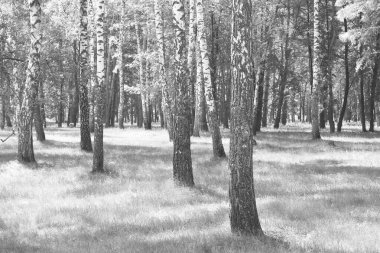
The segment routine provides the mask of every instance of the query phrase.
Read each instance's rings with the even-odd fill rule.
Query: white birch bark
[[[197,0],[197,8],[196,6],[197,14],[197,20],[198,38],[200,45],[200,49],[202,60],[203,75],[204,79],[206,100],[209,124],[213,142],[213,153],[215,157],[224,157],[226,156],[223,145],[217,116],[216,103],[213,95],[213,91],[211,77],[211,71],[210,67],[209,56],[207,47],[206,32],[204,20],[204,9],[203,0]]]

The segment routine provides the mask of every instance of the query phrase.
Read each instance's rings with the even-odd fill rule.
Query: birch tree
[[[80,140],[81,149],[87,151],[92,151],[91,137],[90,133],[89,118],[89,113],[88,90],[88,80],[89,76],[88,65],[88,29],[87,31],[88,23],[88,4],[87,0],[81,0],[80,3],[80,113],[80,117],[81,121],[80,128],[81,142]]]
[[[97,0],[96,9],[96,24],[97,46],[97,81],[94,87],[95,99],[94,103],[95,109],[95,123],[94,144],[93,165],[92,172],[104,172],[104,161],[103,138],[103,126],[104,102],[103,95],[105,91],[105,77],[104,36],[104,20],[105,14],[104,9],[105,7],[104,0]]]
[[[319,124],[319,99],[320,87],[322,79],[322,72],[321,68],[322,58],[322,38],[321,27],[322,23],[320,9],[321,11],[321,0],[314,0],[314,39],[313,76],[313,80],[314,90],[312,96],[312,139],[321,139]]]
[[[94,117],[94,93],[93,91],[95,86],[96,80],[96,72],[95,51],[96,47],[95,16],[93,0],[88,0],[88,28],[90,36],[89,43],[89,53],[90,75],[90,86],[89,84],[90,92],[90,97],[89,106],[90,110],[89,114],[90,120],[89,122],[90,126],[90,132],[94,132],[94,126],[95,122]]]
[[[187,67],[186,47],[186,26],[184,4],[184,0],[172,0],[173,19],[175,34],[175,94],[174,117],[174,135],[173,174],[175,182],[180,185],[185,186],[194,186],[193,176],[190,143],[190,124],[188,116],[190,112],[190,102]]]
[[[171,101],[169,89],[170,89],[169,85],[167,81],[166,59],[165,52],[166,54],[165,43],[164,29],[163,22],[162,9],[161,5],[160,0],[154,0],[155,16],[155,21],[156,37],[158,46],[158,50],[159,60],[158,59],[159,67],[159,81],[162,91],[162,100],[164,115],[168,132],[169,134],[169,139],[173,141],[173,118],[172,114]]]
[[[226,156],[222,142],[222,139],[219,126],[216,108],[216,102],[214,97],[211,76],[210,64],[207,46],[206,36],[206,32],[204,20],[204,9],[203,0],[197,0],[197,20],[198,38],[200,46],[200,51],[202,59],[203,76],[204,80],[208,117],[209,124],[212,137],[213,145],[213,151],[214,157],[224,157]]]
[[[230,220],[232,232],[245,235],[261,235],[262,231],[258,217],[254,190],[253,177],[253,103],[254,96],[253,69],[253,63],[250,56],[250,51],[252,12],[252,5],[251,0],[233,0],[232,7],[232,54],[231,58],[232,78],[231,131],[229,162],[229,167],[231,174],[230,188],[229,190],[231,211],[230,212]]]
[[[17,157],[20,162],[35,162],[33,143],[33,134],[32,129],[33,115],[33,111],[36,101],[40,68],[40,55],[42,39],[42,35],[40,30],[41,24],[41,8],[39,0],[29,0],[30,36],[30,44],[28,64],[26,72],[26,80],[21,104],[18,115],[18,153]]]
[[[124,89],[124,71],[123,50],[123,46],[125,38],[125,10],[126,0],[121,0],[122,4],[121,19],[119,31],[119,45],[118,49],[119,49],[118,55],[119,77],[119,97],[118,118],[118,125],[120,129],[124,129],[124,106],[125,102]]]

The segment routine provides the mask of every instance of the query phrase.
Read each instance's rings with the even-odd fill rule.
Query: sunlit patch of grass
[[[310,142],[309,125],[290,125],[279,130],[265,129],[256,138],[258,143],[254,151],[254,175],[258,208],[262,226],[268,238],[239,237],[231,234],[229,224],[229,211],[228,190],[229,180],[228,159],[212,159],[211,139],[206,132],[199,138],[192,138],[192,152],[194,172],[196,186],[192,189],[177,188],[172,181],[172,146],[165,131],[155,128],[150,132],[135,128],[105,129],[105,174],[91,174],[92,154],[79,151],[79,130],[75,128],[49,128],[47,132],[48,142],[34,144],[38,163],[35,169],[15,161],[17,138],[13,137],[0,148],[0,252],[265,252],[380,252],[380,213],[380,158],[377,154],[380,150],[379,134],[360,134],[358,128],[353,126],[341,134],[333,134],[323,131],[323,141]],[[224,138],[225,151],[229,151],[229,139]],[[230,135],[224,128],[223,133],[225,137]],[[6,136],[6,132],[0,132],[0,137]]]

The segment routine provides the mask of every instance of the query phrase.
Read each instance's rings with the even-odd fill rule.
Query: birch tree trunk
[[[122,0],[121,24],[119,34],[119,50],[118,54],[119,76],[119,97],[118,118],[118,125],[119,129],[124,129],[124,106],[125,102],[124,91],[124,68],[123,53],[123,49],[125,34],[125,8],[126,0]]]
[[[222,141],[217,114],[216,106],[216,102],[214,97],[212,84],[209,58],[207,46],[206,35],[206,31],[204,21],[204,9],[203,0],[197,0],[197,14],[198,34],[198,38],[200,46],[200,51],[202,59],[202,64],[204,81],[207,107],[209,124],[212,137],[213,145],[213,151],[214,157],[224,157],[226,156],[222,142]]]
[[[88,24],[88,19],[87,12],[88,4],[87,0],[81,0],[80,3],[80,113],[81,125],[80,123],[81,140],[80,144],[82,150],[87,151],[92,151],[91,137],[90,133],[89,120],[89,113],[88,90],[88,80],[89,76],[88,65],[88,32],[87,28]]]
[[[105,77],[104,36],[104,15],[105,17],[104,9],[105,5],[103,0],[98,0],[96,7],[96,22],[97,44],[97,81],[94,87],[95,98],[94,102],[95,110],[95,125],[94,144],[93,165],[92,172],[104,172],[104,161],[103,138],[104,104],[104,97],[103,95],[105,91]]]
[[[313,74],[313,79],[314,91],[312,95],[312,139],[316,140],[317,139],[321,139],[320,131],[319,126],[319,99],[320,87],[322,79],[322,72],[321,68],[322,58],[322,40],[321,27],[322,23],[320,11],[321,9],[321,0],[315,0],[314,3],[314,51]]]
[[[253,99],[254,93],[253,78],[253,63],[250,56],[251,25],[252,19],[252,4],[250,0],[233,0],[232,6],[233,10],[232,19],[233,24],[232,33],[232,54],[231,58],[232,64],[232,93],[231,116],[231,134],[229,160],[229,168],[231,172],[231,178],[229,191],[231,211],[230,216],[231,229],[233,233],[245,235],[261,235],[263,234],[258,217],[254,190],[253,171],[253,134],[252,129],[253,117]]]
[[[171,104],[171,100],[169,90],[170,88],[167,81],[166,58],[165,54],[166,52],[165,45],[163,20],[161,4],[159,0],[155,0],[154,4],[155,12],[155,19],[156,37],[158,46],[159,58],[159,80],[162,91],[162,103],[163,111],[166,123],[166,125],[169,135],[169,140],[172,141],[173,139],[173,117]]]
[[[350,86],[350,82],[349,63],[349,42],[345,42],[345,54],[344,58],[345,66],[345,86],[344,93],[343,104],[341,109],[339,118],[337,126],[337,132],[341,132],[343,122],[346,111],[348,100],[349,90]],[[346,33],[348,30],[347,19],[344,19],[344,29]]]
[[[95,126],[94,111],[94,88],[97,81],[96,78],[96,66],[95,51],[96,47],[95,18],[95,13],[94,9],[93,0],[88,0],[88,30],[90,35],[89,44],[90,78],[89,76],[90,81],[89,90],[90,90],[89,109],[89,124],[90,132],[93,133],[94,131]]]
[[[184,0],[172,0],[172,5],[174,18],[173,18],[175,34],[175,84],[174,126],[174,143],[173,166],[173,173],[174,181],[179,185],[192,187],[194,185],[193,176],[190,143],[190,123],[188,117],[191,109],[190,106],[190,101],[187,69],[186,48],[186,31],[185,33],[186,26],[184,4]]]
[[[203,81],[202,60],[199,48],[199,43],[197,43],[196,58],[197,67],[197,71],[195,89],[195,114],[194,119],[193,136],[196,137],[200,137],[200,132],[202,117],[202,103],[204,95],[203,88],[202,90]]]
[[[39,0],[29,0],[30,28],[30,37],[31,41],[29,55],[26,78],[25,86],[18,117],[18,160],[21,162],[35,162],[33,146],[33,134],[32,130],[33,112],[36,101],[40,68],[40,55],[42,39],[42,35],[40,30],[41,24],[41,8]]]
[[[38,89],[39,87],[35,88],[37,89],[38,99],[35,104],[34,111],[34,119],[35,129],[37,137],[37,140],[42,142],[46,140],[45,134],[43,126],[43,120],[41,114],[41,98],[42,96],[40,95],[42,91]],[[40,80],[39,83],[41,82]]]
[[[147,130],[151,129],[151,126],[149,126],[149,121],[148,117],[149,115],[148,102],[147,93],[146,72],[146,60],[144,55],[145,43],[146,43],[145,38],[143,38],[144,34],[142,34],[141,27],[139,23],[138,22],[137,15],[135,15],[135,25],[137,44],[137,51],[139,59],[139,85],[142,107],[142,111],[144,127]]]
[[[369,113],[370,125],[369,129],[370,133],[375,131],[374,127],[375,117],[375,103],[376,89],[378,74],[380,63],[380,32],[379,32],[376,37],[375,56],[373,70],[371,84],[370,90],[371,88],[371,90],[369,102]]]
[[[190,11],[189,24],[189,43],[188,58],[189,80],[189,84],[191,88],[190,95],[191,93],[191,108],[194,108],[194,116],[192,112],[189,116],[192,126],[191,130],[191,134],[195,136],[193,133],[195,126],[195,116],[196,100],[195,93],[196,95],[195,87],[197,80],[197,62],[196,58],[197,40],[197,30],[196,7],[196,0],[190,0],[189,7]],[[198,134],[199,136],[199,131]]]

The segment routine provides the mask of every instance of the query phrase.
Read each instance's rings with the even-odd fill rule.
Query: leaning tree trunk
[[[126,0],[122,0],[122,5],[121,24],[119,34],[119,51],[118,55],[119,77],[119,97],[118,118],[118,123],[119,129],[124,129],[124,106],[125,102],[124,89],[124,69],[123,52],[123,48],[125,33],[125,10]]]
[[[340,132],[341,132],[343,121],[345,115],[348,99],[350,84],[349,62],[349,42],[345,42],[345,54],[344,58],[345,66],[345,76],[346,74],[345,85],[344,95],[343,104],[340,113],[339,119],[337,127],[337,131]],[[346,34],[348,29],[347,23],[347,19],[344,19],[344,27]]]
[[[80,3],[80,113],[80,117],[81,121],[80,128],[81,139],[80,144],[82,150],[88,151],[92,151],[91,137],[90,133],[89,120],[89,113],[88,90],[88,80],[89,76],[88,65],[88,29],[87,31],[88,19],[87,11],[88,9],[87,0],[81,0]]]
[[[215,96],[214,98],[211,76],[209,57],[207,47],[206,35],[206,31],[204,21],[204,9],[203,0],[197,0],[197,9],[198,37],[199,41],[202,60],[203,74],[205,86],[206,101],[207,105],[208,115],[209,124],[212,137],[213,145],[213,151],[214,157],[224,157],[226,156],[222,142],[222,141],[217,114]]]
[[[18,117],[18,160],[22,162],[35,162],[33,146],[33,134],[32,130],[33,112],[35,106],[38,87],[40,64],[40,54],[42,39],[42,35],[40,31],[41,23],[41,8],[39,0],[29,0],[30,26],[30,37],[31,41],[28,62],[26,80],[21,105]]]
[[[187,72],[186,49],[186,35],[185,30],[186,24],[184,6],[184,0],[172,0],[173,13],[174,17],[173,19],[175,32],[175,64],[176,68],[175,73],[175,95],[174,118],[174,144],[173,167],[173,172],[174,180],[177,184],[190,187],[194,185],[192,167],[191,153],[190,144],[191,146],[190,137],[190,123],[188,117],[191,110],[190,105],[189,89]]]
[[[159,60],[159,80],[162,91],[162,96],[163,112],[165,119],[166,126],[169,134],[170,141],[174,140],[173,139],[173,117],[171,105],[170,90],[167,77],[165,50],[164,32],[163,19],[162,8],[159,2],[159,0],[155,0],[154,4],[155,10],[155,15],[156,37],[158,46]]]
[[[375,51],[376,51],[376,54],[374,62],[375,62],[373,69],[371,88],[370,101],[369,99],[370,104],[369,108],[370,126],[369,131],[374,133],[375,111],[375,105],[376,87],[378,75],[378,72],[380,64],[380,31],[377,35]]]
[[[229,191],[231,211],[230,214],[230,220],[232,232],[244,235],[263,235],[258,216],[254,190],[253,171],[253,131],[252,124],[254,88],[252,84],[254,74],[248,72],[253,71],[253,63],[249,54],[251,50],[249,46],[251,38],[252,4],[250,0],[233,0],[232,6],[233,10],[232,19],[233,24],[232,33],[232,54],[231,58],[232,62],[232,93],[231,116],[231,133],[229,163],[229,168],[231,172],[231,178]]]
[[[321,0],[315,0],[314,3],[314,52],[313,73],[313,77],[314,91],[312,95],[312,139],[316,140],[317,139],[321,139],[319,124],[319,99],[320,87],[322,79],[322,72],[321,68],[322,60],[322,41],[323,39],[321,31],[321,17],[320,13],[321,9]]]
[[[95,109],[95,122],[94,145],[93,163],[92,172],[104,172],[104,159],[103,140],[104,106],[105,108],[104,98],[103,94],[105,93],[105,77],[104,36],[104,16],[105,18],[104,7],[105,7],[104,0],[98,0],[96,7],[96,22],[97,44],[97,81],[94,87],[95,99],[94,103]]]

